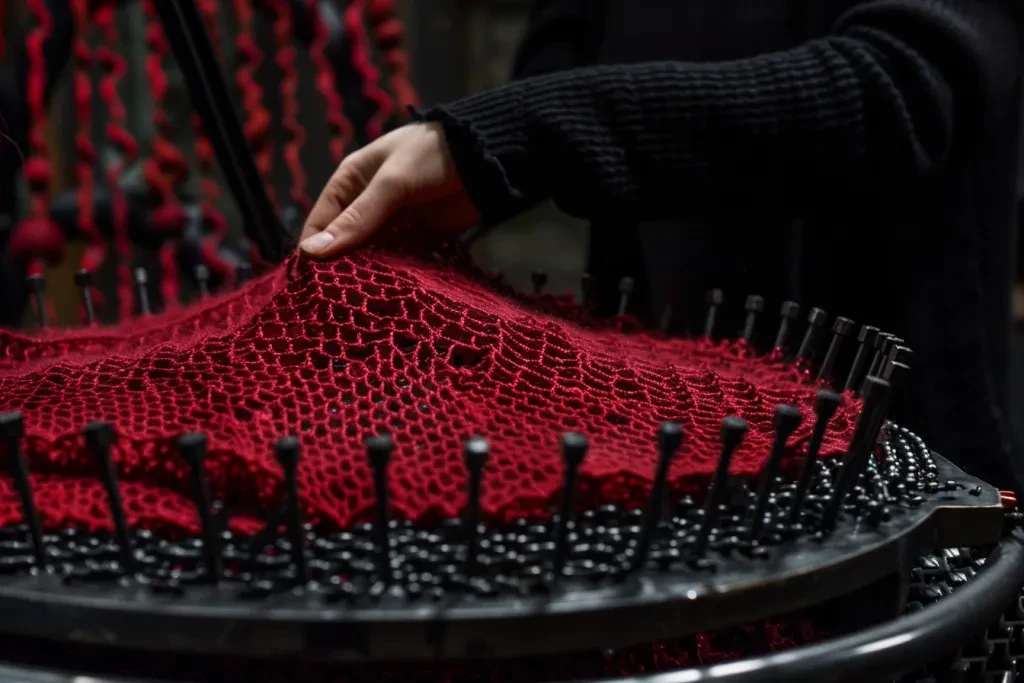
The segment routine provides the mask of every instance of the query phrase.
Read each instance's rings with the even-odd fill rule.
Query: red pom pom
[[[52,166],[46,158],[34,157],[26,161],[24,167],[24,174],[30,188],[36,192],[42,192],[48,190],[52,177]]]
[[[390,15],[394,15],[396,11],[396,5],[395,0],[370,0],[367,10],[367,14],[368,18],[371,23],[378,23]]]
[[[50,218],[33,217],[24,219],[18,222],[11,236],[8,247],[13,257],[20,263],[26,263],[35,259],[42,259],[52,264],[59,263],[63,258],[65,251],[66,239],[59,226]]]
[[[168,237],[176,237],[181,234],[188,220],[188,216],[180,206],[172,204],[166,204],[157,208],[151,215],[150,222],[155,231],[161,235]]]

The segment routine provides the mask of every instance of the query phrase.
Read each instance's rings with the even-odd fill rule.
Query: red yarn
[[[92,93],[92,74],[93,54],[86,40],[91,24],[90,0],[72,0],[71,5],[75,25],[73,87],[77,128],[75,142],[77,154],[76,169],[78,210],[77,215],[77,228],[87,244],[79,262],[81,267],[91,272],[97,271],[106,260],[106,240],[95,223],[95,184],[94,169],[97,162],[97,153],[91,138],[93,100]],[[99,305],[98,299],[94,297],[94,305]]]
[[[376,44],[382,59],[389,72],[389,84],[401,112],[408,112],[410,107],[418,107],[420,102],[409,76],[408,56],[402,47],[404,35],[404,26],[397,16],[394,0],[370,0],[367,17],[376,39]]]
[[[27,72],[26,93],[29,117],[31,121],[29,132],[29,157],[25,167],[31,193],[28,216],[17,224],[9,245],[13,255],[32,273],[41,273],[44,261],[53,262],[63,257],[65,246],[65,235],[49,220],[48,205],[52,169],[47,158],[45,135],[47,113],[45,97],[47,80],[44,47],[52,31],[52,17],[45,0],[27,0],[27,5],[35,24],[26,37]]]
[[[362,81],[362,92],[365,98],[375,105],[375,111],[366,123],[366,134],[372,140],[382,135],[384,125],[393,110],[393,104],[391,98],[378,84],[380,73],[373,63],[366,28],[364,22],[365,16],[366,0],[350,0],[343,13],[343,23],[351,45],[351,62]]]
[[[319,0],[310,0],[309,11],[314,30],[314,37],[309,49],[309,54],[314,67],[316,88],[324,98],[326,105],[325,119],[332,136],[330,143],[330,152],[335,163],[340,163],[344,156],[353,136],[352,125],[344,114],[344,102],[336,86],[335,75],[325,52],[328,42],[327,28],[319,12]]]
[[[227,223],[216,207],[221,195],[221,188],[215,177],[215,156],[212,144],[203,129],[201,119],[197,114],[193,114],[193,126],[196,136],[196,157],[201,173],[200,185],[202,200],[203,225],[205,233],[200,245],[200,257],[213,273],[230,281],[234,281],[234,265],[222,257],[220,248],[228,232]],[[220,16],[220,2],[216,0],[203,0],[196,4],[201,13],[207,33],[213,46],[216,57],[221,61],[220,47],[221,39],[219,22]]]
[[[35,192],[45,192],[49,187],[53,175],[52,166],[46,158],[34,157],[27,160],[23,169],[26,180],[31,190]]]
[[[176,191],[188,179],[189,165],[186,157],[171,141],[171,124],[163,108],[168,88],[168,79],[162,63],[171,50],[153,4],[154,0],[142,0],[147,21],[146,36],[148,50],[145,63],[145,70],[151,86],[156,134],[152,142],[152,157],[144,163],[144,177],[161,201],[151,217],[151,225],[164,239],[158,251],[158,260],[161,266],[160,291],[165,307],[173,307],[179,304],[180,293],[175,238],[179,237],[187,224],[187,217],[180,205]]]
[[[301,158],[301,150],[306,140],[306,132],[298,120],[299,108],[297,96],[299,81],[299,73],[296,63],[297,51],[292,42],[293,29],[290,4],[285,0],[271,0],[269,4],[273,15],[273,32],[277,50],[275,61],[281,75],[279,90],[282,109],[282,123],[286,136],[282,151],[285,163],[291,176],[289,196],[293,204],[305,215],[313,206],[306,189],[306,177]]]
[[[100,97],[107,110],[106,137],[119,153],[120,159],[107,169],[107,186],[111,194],[113,241],[117,258],[116,283],[119,319],[129,319],[133,310],[134,290],[131,270],[132,248],[128,228],[128,204],[121,186],[121,176],[125,166],[134,162],[138,155],[138,146],[134,138],[126,128],[127,113],[118,92],[119,83],[127,72],[127,61],[114,50],[118,40],[114,7],[108,3],[96,8],[94,20],[103,42],[96,50],[96,57],[105,71],[99,82]]]
[[[475,433],[492,437],[493,454],[486,475],[482,505],[486,515],[498,518],[542,514],[557,498],[562,475],[557,437],[565,429],[588,432],[593,446],[581,471],[580,505],[613,502],[639,504],[646,499],[656,456],[653,435],[660,420],[682,420],[687,442],[669,476],[675,490],[687,490],[705,481],[715,467],[721,418],[735,413],[749,420],[749,434],[734,463],[734,475],[756,475],[770,443],[774,405],[792,401],[809,415],[816,390],[799,371],[772,358],[754,358],[743,344],[663,339],[647,333],[625,334],[602,328],[588,329],[504,297],[466,271],[406,254],[374,248],[331,264],[295,259],[231,295],[207,300],[191,310],[104,331],[52,333],[35,339],[8,333],[0,334],[0,409],[25,412],[28,455],[45,523],[107,527],[109,522],[92,462],[82,451],[79,431],[88,420],[107,419],[117,426],[115,451],[131,522],[177,529],[195,529],[185,468],[173,452],[173,440],[184,430],[203,430],[210,436],[210,486],[236,516],[235,527],[247,528],[279,499],[281,475],[271,453],[277,437],[295,432],[303,443],[300,490],[308,518],[345,526],[366,516],[373,506],[372,480],[361,445],[364,438],[385,429],[395,434],[397,450],[390,476],[395,513],[422,522],[459,514],[465,503],[465,479],[460,452],[462,440]],[[823,452],[832,456],[846,445],[856,416],[857,404],[850,398],[834,419]],[[17,520],[19,512],[9,480],[0,479],[0,525]],[[789,446],[798,451],[808,437],[812,420],[807,419]]]
[[[271,116],[263,104],[263,91],[256,81],[255,74],[261,62],[263,54],[256,41],[254,30],[253,6],[251,0],[232,0],[237,22],[236,51],[239,61],[236,71],[236,83],[240,92],[242,103],[241,109],[245,114],[246,118],[243,125],[244,134],[253,152],[258,170],[265,179],[270,175],[273,158],[273,149],[270,138]],[[268,186],[267,190],[273,202],[273,188]]]
[[[28,264],[37,259],[52,264],[59,263],[63,258],[66,246],[66,239],[59,226],[50,217],[29,217],[21,220],[17,223],[8,243],[8,249],[14,259],[19,263]]]

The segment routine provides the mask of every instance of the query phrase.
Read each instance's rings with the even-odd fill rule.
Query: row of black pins
[[[207,439],[202,433],[187,433],[178,438],[177,444],[179,455],[189,467],[194,501],[200,522],[206,577],[216,583],[222,576],[220,537],[222,526],[217,504],[212,501],[205,473],[205,463],[207,455]],[[128,574],[134,573],[137,568],[132,538],[119,488],[112,452],[115,431],[108,422],[95,421],[88,424],[84,430],[85,448],[96,464],[99,478],[106,494],[122,568]],[[24,420],[21,412],[0,413],[0,445],[6,453],[19,498],[22,514],[32,542],[35,562],[38,567],[45,568],[47,563],[40,521],[30,482],[27,462],[23,452]],[[300,580],[306,577],[306,566],[303,548],[302,523],[297,494],[296,469],[298,462],[298,441],[292,437],[286,437],[278,442],[277,456],[285,475],[286,492],[285,511],[293,564]]]
[[[92,290],[95,282],[93,273],[85,269],[79,269],[74,276],[74,283],[79,295],[85,314],[86,323],[90,325],[97,323],[96,307]],[[49,322],[46,304],[46,280],[43,274],[33,274],[27,278],[39,326],[45,328],[49,326]],[[141,316],[147,316],[153,313],[149,295],[149,277],[146,268],[139,267],[134,269],[132,274],[137,304],[137,313]],[[200,298],[206,298],[210,293],[210,271],[205,264],[197,264],[194,269],[193,275]],[[239,263],[236,268],[236,283],[240,285],[252,278],[252,266],[247,263]]]
[[[907,358],[896,358],[892,354],[896,348],[902,349],[899,353],[907,355],[910,350],[903,346],[903,341],[872,326],[861,326],[858,332],[856,323],[849,318],[837,317],[832,326],[833,335],[817,373],[817,380],[830,381],[843,346],[849,340],[855,340],[858,344],[854,359],[842,389],[860,392],[867,377],[882,375],[890,362],[906,362]],[[795,354],[796,359],[811,361],[825,329],[828,318],[827,312],[819,308],[812,308],[807,317],[808,326]],[[780,323],[772,348],[786,350],[794,327],[799,319],[801,308],[797,302],[784,301],[780,310]],[[748,295],[744,305],[746,314],[741,335],[748,343],[752,342],[758,318],[764,311],[765,301],[760,295]],[[720,289],[711,289],[706,296],[707,307],[702,336],[713,339],[719,310],[724,302],[724,292]],[[619,280],[619,302],[617,311],[620,316],[626,314],[635,286],[634,278],[624,277]],[[593,280],[589,273],[584,273],[581,278],[582,302],[585,307],[591,303]],[[547,273],[535,270],[531,275],[534,294],[541,294],[548,281]],[[667,333],[671,325],[672,307],[670,303],[665,306],[659,321],[659,329]]]
[[[833,528],[843,501],[867,464],[885,416],[891,391],[891,381],[871,376],[865,383],[864,408],[824,517],[823,528]],[[206,576],[216,582],[222,575],[220,528],[205,476],[206,436],[191,432],[178,438],[178,453],[191,469],[193,497],[200,520]],[[85,429],[86,447],[97,463],[111,513],[122,565],[127,573],[135,572],[136,565],[132,540],[119,491],[111,450],[114,429],[106,422],[92,422]],[[683,444],[683,429],[677,422],[664,422],[658,430],[658,461],[641,533],[634,548],[631,569],[638,572],[646,565],[653,539],[664,510],[668,473],[673,458]],[[705,501],[702,520],[694,538],[691,557],[698,560],[705,555],[729,488],[729,466],[748,429],[745,420],[730,416],[722,422],[722,446],[715,473]],[[380,435],[367,440],[366,449],[373,476],[376,500],[373,530],[378,577],[386,582],[392,580],[389,532],[388,469],[395,446],[390,436]],[[28,469],[21,445],[24,429],[21,413],[0,414],[0,438],[5,445],[38,567],[47,566],[41,528],[28,477]],[[579,471],[589,446],[586,435],[571,432],[562,438],[564,473],[562,504],[554,534],[553,577],[561,577],[570,558],[571,529]],[[296,474],[299,461],[299,441],[287,436],[277,443],[276,455],[285,476],[285,521],[296,579],[302,583],[308,578]],[[796,407],[781,405],[776,409],[774,442],[755,498],[750,527],[750,541],[757,542],[763,530],[766,513],[787,440],[802,421]],[[477,436],[466,443],[464,454],[469,479],[468,500],[464,515],[468,573],[475,571],[478,542],[483,472],[490,451],[486,440]],[[791,523],[798,522],[826,429],[841,400],[833,391],[821,390],[815,404],[816,419],[789,514]],[[901,363],[891,363],[887,374],[898,382],[910,369]]]

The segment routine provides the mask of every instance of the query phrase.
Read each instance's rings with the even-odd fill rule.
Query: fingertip
[[[299,249],[306,254],[317,257],[321,257],[327,255],[336,241],[335,236],[329,232],[323,231],[313,235],[300,242]]]

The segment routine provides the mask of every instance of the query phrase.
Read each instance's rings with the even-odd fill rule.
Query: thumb
[[[330,258],[355,248],[371,237],[402,205],[407,194],[403,182],[385,173],[378,173],[358,196],[322,231],[312,235],[299,244],[300,249],[311,256],[318,258]]]

